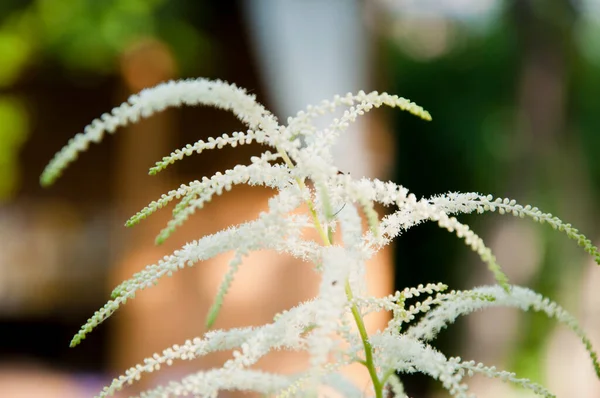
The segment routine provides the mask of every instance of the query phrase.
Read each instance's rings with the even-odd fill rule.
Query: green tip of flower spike
[[[217,318],[220,311],[220,309],[222,305],[222,300],[217,299],[213,304],[210,309],[208,313],[206,318],[205,325],[207,329],[211,329],[215,322]]]
[[[54,178],[52,178],[44,174],[42,174],[42,175],[40,178],[40,185],[45,188],[49,187],[54,182]]]
[[[166,241],[173,231],[173,230],[169,228],[165,228],[157,235],[155,239],[155,243],[156,245],[160,245],[164,243]]]
[[[148,172],[148,175],[155,175],[157,174],[165,168],[162,164],[161,162],[157,162],[155,166],[151,167]]]
[[[52,163],[45,168],[40,177],[39,181],[41,186],[45,188],[46,188],[54,184],[54,183],[61,175],[62,174],[60,170],[58,170],[54,167],[52,167]]]
[[[126,221],[124,225],[127,227],[131,227],[139,223],[140,220],[136,218],[133,217]]]
[[[155,239],[155,244],[158,245],[162,244],[165,240],[169,238],[182,223],[182,221],[178,220],[174,220],[172,219],[165,228],[162,229]]]
[[[125,222],[125,226],[127,227],[131,227],[138,224],[148,216],[147,212],[144,211],[145,209],[132,216]]]
[[[511,288],[509,283],[509,279],[500,266],[496,261],[495,257],[489,251],[489,257],[487,260],[488,268],[492,273],[496,281],[503,289],[506,293],[510,293]]]
[[[497,271],[496,269],[492,270],[492,271],[497,282],[503,289],[505,292],[510,293],[510,287],[509,280],[506,274],[498,267]]]
[[[154,166],[150,168],[148,174],[151,175],[155,175],[159,173],[161,171],[167,168],[167,167],[175,162],[175,161],[174,157],[164,156],[161,161],[157,161]]]

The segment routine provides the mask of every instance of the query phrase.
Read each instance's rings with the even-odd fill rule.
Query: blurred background
[[[180,231],[163,247],[153,248],[153,237],[170,217],[168,209],[129,231],[122,222],[167,189],[243,162],[261,149],[253,146],[209,152],[180,162],[159,176],[149,177],[146,170],[170,151],[202,138],[244,129],[242,125],[226,112],[202,108],[170,110],[124,130],[93,147],[50,189],[39,188],[38,177],[55,152],[88,123],[143,88],[174,78],[203,77],[227,80],[248,89],[283,120],[313,102],[358,89],[385,91],[412,99],[432,113],[434,122],[426,123],[400,111],[380,110],[355,125],[337,150],[340,170],[396,181],[421,197],[451,191],[490,193],[537,206],[570,222],[599,244],[597,201],[600,193],[600,43],[600,0],[443,0],[289,1],[107,0],[1,0],[0,7],[0,397],[83,397],[93,395],[113,376],[156,351],[202,333],[204,316],[224,271],[215,261],[164,282],[153,292],[145,292],[76,348],[67,347],[73,334],[108,299],[112,286],[185,242],[248,218],[264,207],[269,192],[241,187],[220,199]],[[593,398],[600,396],[600,385],[576,336],[542,316],[510,310],[490,310],[460,320],[435,342],[445,353],[496,365],[548,386],[559,397]],[[526,285],[558,301],[579,319],[596,345],[600,348],[600,271],[574,243],[553,230],[528,221],[492,215],[462,217],[485,239],[514,284]],[[392,250],[377,258],[371,277],[373,291],[382,293],[437,280],[457,289],[493,282],[485,267],[457,238],[432,225],[419,226],[401,236]],[[261,323],[313,292],[312,271],[290,271],[293,261],[264,254],[250,259],[259,265],[237,276],[239,287],[226,301],[220,327]],[[472,391],[484,398],[533,396],[496,381],[474,379]],[[403,377],[411,397],[442,397],[437,384],[422,376]],[[284,283],[287,295],[275,300],[263,290],[271,283]],[[166,370],[146,385],[181,375],[184,367]],[[205,367],[224,358],[219,356],[186,369]],[[373,320],[372,329],[386,320]]]

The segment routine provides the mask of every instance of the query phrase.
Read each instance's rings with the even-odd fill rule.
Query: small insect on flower
[[[340,209],[332,215],[332,219],[334,217],[342,211],[346,205],[345,202]],[[349,173],[341,172],[343,171],[338,171],[338,175],[349,175]]]
[[[315,186],[314,181],[313,181],[309,178],[308,177],[305,183],[307,188],[313,191],[315,190]],[[332,219],[343,210],[346,205],[345,202],[338,210],[334,212],[331,216]],[[337,174],[340,175],[348,175],[350,174],[339,170],[338,170]]]

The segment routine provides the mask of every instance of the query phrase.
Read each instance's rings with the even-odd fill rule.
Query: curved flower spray
[[[232,84],[204,79],[171,81],[143,91],[94,121],[57,153],[41,175],[41,184],[48,187],[92,142],[99,143],[106,134],[172,106],[206,105],[231,111],[249,129],[187,145],[158,161],[149,171],[154,175],[180,159],[202,151],[257,142],[267,147],[261,156],[251,158],[249,163],[192,182],[162,195],[128,220],[126,226],[134,225],[176,199],[172,218],[155,239],[160,244],[204,204],[238,184],[260,185],[276,189],[267,209],[252,221],[199,238],[132,276],[113,290],[111,299],[91,317],[70,342],[73,347],[139,291],[157,284],[161,278],[227,251],[235,252],[206,320],[208,328],[213,324],[233,278],[248,252],[266,249],[289,254],[313,264],[321,279],[317,296],[276,316],[271,323],[262,326],[213,331],[157,353],[129,369],[98,394],[102,398],[175,361],[191,360],[212,352],[233,349],[233,355],[221,368],[201,371],[140,394],[144,397],[191,395],[214,398],[223,390],[247,390],[280,397],[313,395],[326,385],[349,397],[361,397],[364,393],[337,372],[342,366],[357,362],[367,367],[372,383],[367,395],[407,397],[398,374],[420,372],[437,379],[452,397],[470,397],[465,378],[477,373],[520,385],[546,398],[555,396],[543,387],[509,372],[458,358],[448,358],[428,344],[441,330],[460,316],[484,308],[502,305],[541,312],[574,330],[589,352],[595,371],[600,377],[600,365],[591,343],[575,319],[555,303],[526,288],[510,285],[489,247],[466,225],[458,221],[452,214],[495,211],[548,224],[567,235],[600,263],[600,251],[574,227],[536,208],[517,204],[514,200],[469,193],[451,193],[419,200],[404,187],[375,179],[354,179],[336,169],[330,149],[348,126],[366,112],[383,105],[399,108],[428,121],[432,116],[420,106],[398,96],[374,92],[342,95],[303,110],[283,125],[250,94]],[[465,291],[448,291],[444,284],[419,285],[385,297],[368,297],[364,276],[366,261],[406,229],[430,220],[454,234],[478,254],[494,276],[498,284]],[[300,350],[310,353],[310,366],[300,374],[284,375],[257,371],[251,366],[274,349]],[[377,311],[388,311],[393,315],[386,328],[368,336],[363,317]],[[342,107],[347,109],[325,129],[318,130],[312,122],[318,116]],[[381,219],[374,209],[375,202],[396,209]],[[303,233],[308,227],[317,231],[321,243],[303,239]],[[404,302],[419,295],[426,298],[408,307]],[[333,230],[341,229],[341,241],[334,243]],[[302,204],[308,205],[308,215],[295,212]],[[369,230],[363,230],[360,212],[367,219]],[[425,314],[415,321],[416,314]]]

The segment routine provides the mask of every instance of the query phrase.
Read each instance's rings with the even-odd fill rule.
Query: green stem
[[[318,218],[316,210],[310,198],[306,203],[308,207],[314,223],[316,229],[326,246],[330,246],[331,242],[329,238],[329,234],[324,230]],[[286,164],[290,169],[291,171],[295,166],[285,151],[278,147],[277,148],[279,153]],[[295,179],[299,186],[301,190],[308,190],[303,180],[297,177]]]
[[[351,305],[351,311],[358,329],[365,351],[365,359],[364,364],[367,368],[372,381],[377,398],[383,398],[383,386],[378,378],[373,359],[373,350],[369,340],[364,321],[355,303],[353,303],[353,294],[348,280],[346,280],[345,287],[346,295]]]
[[[355,303],[353,302],[354,298],[352,290],[348,278],[345,283],[345,292],[348,300],[351,304],[351,311],[362,341],[365,352],[365,361],[360,361],[367,369],[372,380],[374,390],[377,398],[383,398],[383,384],[378,378],[373,358],[373,351],[365,325],[364,321]],[[328,227],[326,231],[322,226],[313,203],[309,198],[306,202],[312,217],[314,225],[324,243],[325,246],[331,246],[333,241],[333,236]],[[292,170],[295,166],[285,151],[278,147],[276,148],[286,164]],[[301,190],[306,190],[307,188],[303,180],[297,177],[295,178]]]

